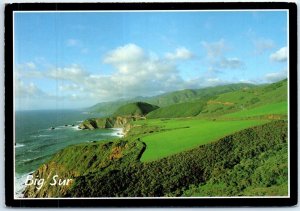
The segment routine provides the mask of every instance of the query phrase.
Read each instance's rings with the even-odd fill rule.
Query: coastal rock
[[[79,125],[79,129],[85,129],[92,130],[100,128],[123,128],[128,127],[127,125],[131,122],[139,119],[143,119],[145,117],[135,116],[129,116],[125,117],[121,116],[115,116],[117,117],[101,118],[94,118],[88,119],[84,121]]]

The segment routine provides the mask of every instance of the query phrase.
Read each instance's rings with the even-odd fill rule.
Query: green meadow
[[[268,105],[263,105],[258,107],[247,109],[237,112],[224,115],[224,117],[242,118],[249,117],[259,116],[266,115],[277,114],[281,115],[285,115],[287,114],[288,104],[287,106],[287,101],[283,101],[283,102],[267,104]]]
[[[167,130],[155,133],[152,135],[148,135],[142,138],[142,142],[146,143],[147,147],[141,158],[141,161],[147,162],[163,158],[176,153],[191,149],[200,145],[206,144],[210,142],[215,141],[225,136],[240,130],[258,125],[263,124],[267,122],[266,120],[248,120],[226,121],[216,120],[218,121],[195,119],[175,119],[163,121],[159,120],[149,121],[144,121],[144,124],[151,126],[152,125],[158,125]]]

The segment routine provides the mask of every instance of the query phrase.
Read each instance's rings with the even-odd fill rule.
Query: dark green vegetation
[[[134,102],[136,103],[132,103],[124,105],[120,107],[114,112],[113,116],[144,116],[150,112],[155,110],[159,108],[158,106],[152,105],[148,103],[140,102]]]
[[[126,133],[125,137],[109,142],[99,142],[72,146],[63,150],[35,172],[39,177],[51,174],[55,168],[57,174],[72,177],[75,181],[65,188],[55,189],[45,186],[43,191],[38,191],[26,188],[25,197],[90,197],[151,196],[288,196],[288,166],[287,81],[284,80],[273,84],[256,86],[245,84],[229,85],[196,90],[187,90],[175,92],[151,98],[143,98],[144,103],[132,103],[125,102],[113,111],[114,115],[106,118],[98,118],[87,120],[82,123],[86,129],[117,127],[123,127]]]

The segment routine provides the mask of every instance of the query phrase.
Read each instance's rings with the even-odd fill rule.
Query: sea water
[[[16,111],[15,114],[15,195],[18,197],[22,197],[22,192],[25,186],[24,185],[27,175],[31,173],[48,160],[58,151],[70,145],[84,142],[99,141],[115,138],[120,135],[119,131],[112,129],[82,130],[81,131],[78,127],[83,120],[93,117],[101,117],[99,116],[76,110],[44,110],[42,111]]]

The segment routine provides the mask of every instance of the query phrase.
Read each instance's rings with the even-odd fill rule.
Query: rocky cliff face
[[[85,129],[92,130],[100,128],[125,128],[125,129],[129,127],[128,124],[130,124],[130,122],[135,121],[139,119],[143,119],[145,117],[135,116],[127,116],[129,117],[115,116],[117,117],[101,118],[94,118],[86,120],[79,125],[80,130],[81,129]]]

